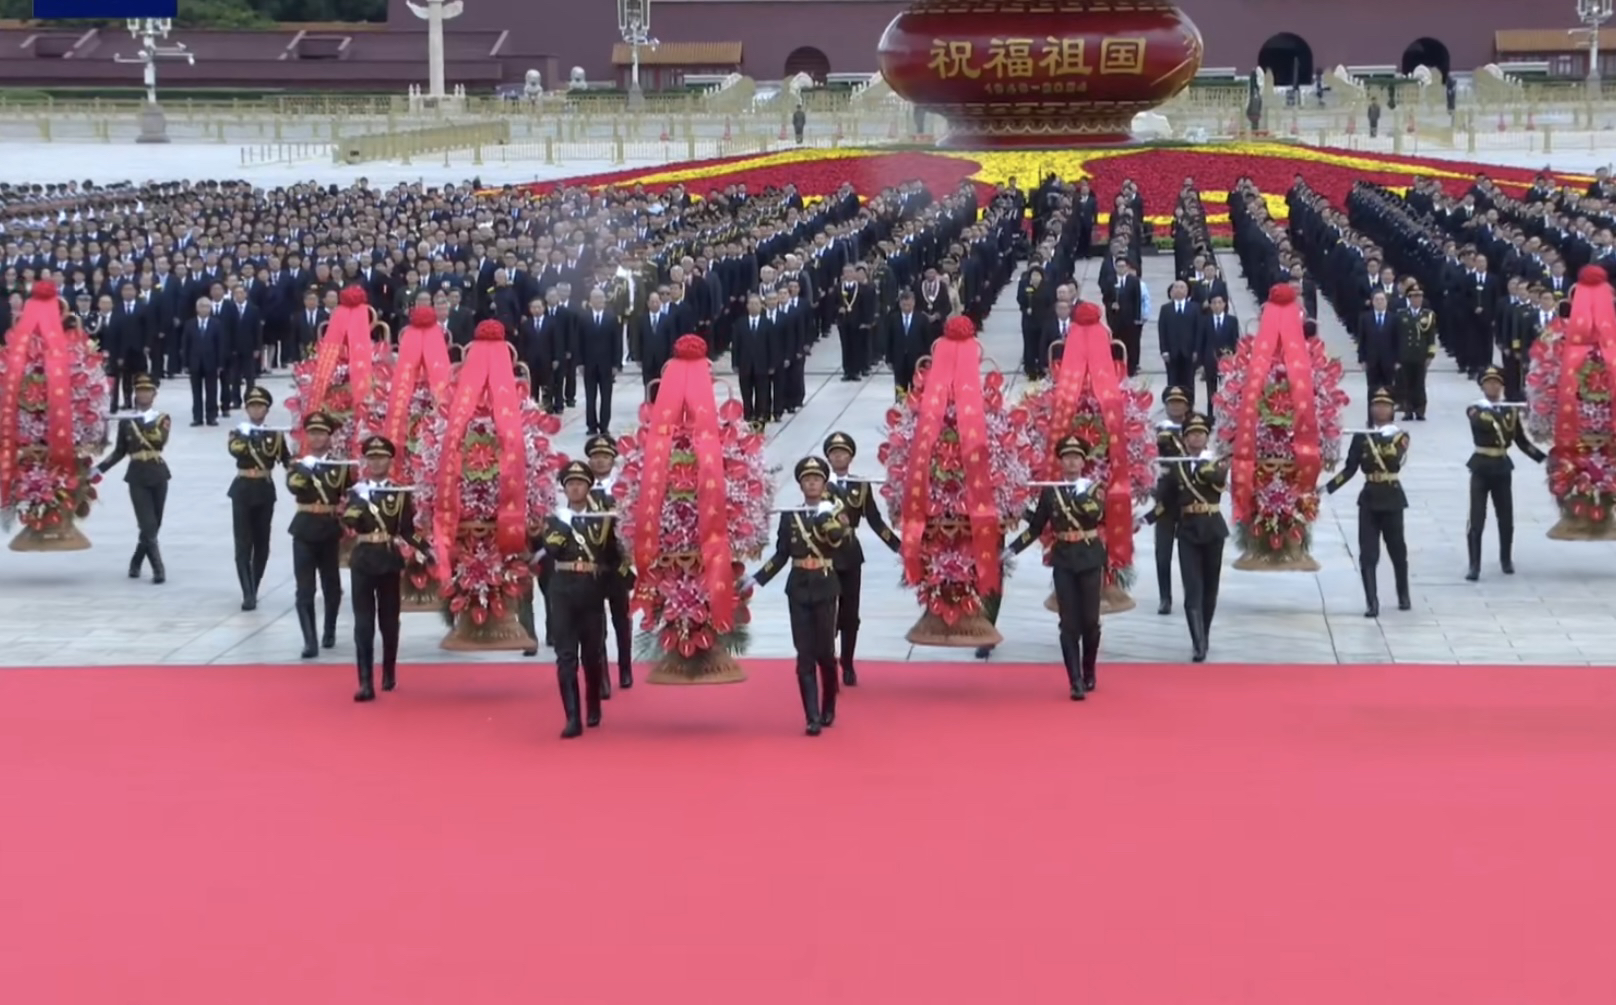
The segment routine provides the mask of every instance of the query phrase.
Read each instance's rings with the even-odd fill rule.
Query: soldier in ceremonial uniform
[[[603,566],[601,558],[608,539],[615,534],[614,521],[592,507],[590,498],[596,479],[588,464],[573,460],[560,473],[567,504],[548,517],[535,544],[535,554],[541,552],[551,561],[547,600],[551,613],[551,640],[556,652],[558,686],[566,719],[562,739],[576,738],[583,733],[578,675],[581,664],[584,676],[584,703],[589,728],[600,725],[604,682],[606,677]]]
[[[816,736],[835,721],[838,688],[835,653],[835,631],[840,584],[834,568],[835,556],[852,532],[842,505],[826,496],[829,467],[824,461],[811,457],[798,462],[794,473],[805,499],[801,510],[781,512],[775,552],[760,569],[741,584],[742,593],[766,584],[788,565],[790,570],[786,586],[793,643],[797,653],[796,669],[808,736]]]
[[[1169,515],[1175,520],[1180,571],[1184,593],[1184,611],[1192,643],[1194,663],[1204,662],[1208,656],[1210,627],[1213,621],[1220,585],[1224,544],[1230,532],[1221,511],[1221,496],[1228,483],[1228,462],[1216,459],[1207,446],[1211,427],[1208,418],[1198,412],[1187,415],[1182,427],[1183,455],[1196,460],[1169,464],[1171,476],[1158,486],[1157,505],[1144,520],[1154,523]]]
[[[1382,388],[1372,393],[1370,408],[1373,431],[1354,433],[1342,470],[1323,486],[1331,495],[1348,483],[1361,469],[1366,482],[1358,498],[1359,511],[1358,526],[1360,571],[1366,600],[1365,618],[1375,618],[1379,615],[1377,573],[1382,541],[1393,567],[1399,610],[1409,610],[1411,606],[1404,521],[1407,499],[1400,482],[1400,472],[1408,454],[1409,435],[1392,424],[1397,403],[1389,390]]]
[[[96,465],[95,481],[99,482],[105,473],[126,458],[129,462],[125,476],[139,532],[138,543],[129,566],[129,578],[140,578],[144,562],[150,561],[154,585],[166,582],[166,572],[158,542],[171,474],[163,455],[171,430],[171,417],[153,407],[158,385],[149,374],[141,373],[134,378],[133,389],[135,415],[119,421],[113,452]]]
[[[1488,367],[1478,379],[1484,396],[1466,409],[1474,447],[1467,465],[1470,471],[1469,512],[1467,524],[1468,570],[1465,579],[1473,582],[1479,579],[1483,536],[1487,513],[1487,500],[1491,497],[1498,523],[1500,565],[1505,574],[1514,574],[1512,559],[1513,521],[1512,473],[1514,465],[1509,453],[1512,443],[1535,462],[1542,463],[1546,456],[1526,437],[1521,409],[1504,406],[1505,378],[1497,367]]]
[[[383,651],[382,691],[391,691],[395,688],[401,611],[401,576],[406,563],[416,550],[424,550],[416,531],[412,486],[395,486],[389,478],[397,448],[388,438],[374,434],[363,441],[365,480],[351,488],[340,521],[358,536],[350,560],[352,607],[355,620],[355,654],[359,685],[353,700],[365,703],[376,698],[373,680],[375,635],[379,623]]]
[[[860,620],[862,569],[865,559],[857,533],[861,520],[867,520],[882,542],[896,554],[901,542],[882,517],[879,501],[870,483],[849,477],[848,471],[858,448],[853,438],[844,432],[833,432],[824,442],[823,447],[832,472],[830,479],[830,493],[844,508],[850,530],[842,547],[834,551],[833,562],[840,589],[836,625],[840,638],[840,661],[843,684],[855,687],[857,683],[855,660]]]
[[[293,558],[295,581],[295,606],[304,642],[301,658],[313,659],[319,647],[332,648],[336,645],[336,625],[341,605],[340,547],[343,534],[341,519],[342,503],[355,481],[354,464],[327,458],[334,422],[324,412],[313,412],[303,421],[305,454],[290,466],[285,483],[296,502],[296,511],[288,530],[293,539]],[[324,602],[324,624],[317,643],[314,599],[317,579]]]
[[[247,419],[229,434],[228,449],[236,464],[236,475],[228,492],[232,505],[236,569],[243,596],[241,610],[256,610],[258,590],[267,567],[276,494],[272,476],[275,468],[292,462],[283,432],[263,428],[263,424],[273,400],[271,393],[260,384],[248,389],[244,399]]]
[[[1107,552],[1100,530],[1105,514],[1104,487],[1083,476],[1088,456],[1083,442],[1069,435],[1059,441],[1056,447],[1065,485],[1044,487],[1026,529],[1011,542],[1006,555],[1019,554],[1038,541],[1045,528],[1053,528],[1052,561],[1055,591],[1059,609],[1061,647],[1073,702],[1084,700],[1087,692],[1095,688],[1097,656],[1101,632],[1100,603]]]
[[[1182,426],[1190,408],[1189,394],[1185,388],[1171,385],[1162,393],[1166,418],[1157,424],[1156,439],[1159,456],[1165,458],[1186,456]],[[1158,615],[1170,615],[1172,608],[1172,567],[1176,530],[1175,513],[1164,512],[1154,523],[1154,550],[1159,596]],[[1158,495],[1170,490],[1171,484],[1177,475],[1168,465],[1158,473],[1157,486]]]
[[[635,579],[631,558],[624,550],[612,524],[607,523],[610,530],[598,558],[603,566],[602,579],[611,627],[617,643],[618,686],[626,690],[633,686],[633,624],[630,605]],[[612,492],[618,451],[611,436],[597,435],[586,440],[585,450],[591,472],[595,479],[590,495],[591,510],[601,512],[615,512],[616,500]],[[609,673],[603,680],[603,698],[610,698],[611,687]]]
[[[1434,357],[1439,336],[1436,312],[1424,305],[1424,293],[1418,285],[1409,287],[1406,294],[1407,306],[1396,315],[1398,354],[1397,377],[1404,420],[1425,421],[1427,404],[1426,379],[1430,362]]]

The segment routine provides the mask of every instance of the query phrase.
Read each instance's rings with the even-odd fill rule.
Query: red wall
[[[1279,32],[1292,32],[1310,43],[1316,66],[1399,63],[1404,47],[1424,35],[1448,46],[1454,69],[1466,70],[1493,61],[1493,31],[1504,28],[1575,28],[1572,0],[1527,3],[1522,0],[1357,0],[1351,3],[1328,0],[1183,0],[1181,5],[1200,28],[1206,43],[1205,65],[1250,69],[1264,40]],[[759,79],[779,79],[788,53],[798,46],[814,46],[828,55],[833,73],[875,72],[875,46],[887,22],[907,4],[880,0],[767,0],[746,2],[652,0],[652,33],[662,41],[743,41],[746,73]],[[455,25],[511,30],[511,44],[519,51],[552,53],[563,68],[582,65],[592,80],[612,80],[611,45],[618,40],[615,0],[470,0]],[[390,26],[395,30],[422,30],[425,24],[411,16],[403,0],[390,0]]]

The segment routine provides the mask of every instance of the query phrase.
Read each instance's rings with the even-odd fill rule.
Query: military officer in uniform
[[[1343,468],[1323,486],[1331,495],[1344,486],[1361,470],[1366,480],[1358,499],[1359,511],[1358,526],[1360,570],[1365,596],[1367,619],[1379,616],[1377,573],[1382,541],[1393,567],[1399,610],[1411,609],[1404,515],[1408,503],[1399,479],[1410,445],[1409,435],[1391,423],[1395,416],[1396,400],[1388,389],[1380,388],[1372,394],[1370,408],[1372,431],[1354,433]]]
[[[616,533],[610,515],[593,509],[590,498],[596,479],[588,464],[573,460],[560,473],[567,504],[547,517],[534,550],[550,560],[548,602],[551,612],[551,640],[556,652],[558,684],[566,720],[562,739],[576,738],[583,733],[578,675],[581,664],[584,675],[584,700],[589,728],[599,726],[606,669],[602,555],[609,537]]]
[[[1512,559],[1513,519],[1512,473],[1514,466],[1508,450],[1512,444],[1518,446],[1525,455],[1541,464],[1546,456],[1526,438],[1521,410],[1504,404],[1505,378],[1497,367],[1487,367],[1478,379],[1484,396],[1466,409],[1474,446],[1467,465],[1470,471],[1467,541],[1469,563],[1466,579],[1473,582],[1479,579],[1483,536],[1487,514],[1487,502],[1490,495],[1498,522],[1500,565],[1505,574],[1514,574]]]
[[[1189,413],[1182,426],[1183,455],[1195,460],[1170,463],[1170,478],[1158,486],[1157,505],[1144,520],[1154,523],[1169,515],[1175,520],[1180,572],[1184,593],[1184,611],[1192,645],[1194,663],[1204,662],[1208,657],[1210,628],[1215,613],[1221,577],[1223,550],[1229,531],[1221,511],[1221,497],[1228,480],[1228,462],[1215,458],[1207,446],[1211,428],[1209,420],[1201,413]]]
[[[129,461],[125,477],[138,527],[138,543],[129,566],[129,578],[140,578],[144,562],[150,561],[154,585],[166,582],[166,572],[158,542],[171,475],[163,455],[171,430],[171,417],[153,407],[158,385],[149,374],[141,373],[134,378],[133,391],[135,415],[119,421],[113,452],[96,465],[96,483],[109,470],[125,459]]]
[[[291,463],[290,455],[283,432],[264,428],[263,424],[273,400],[271,393],[260,384],[248,389],[243,404],[248,418],[229,434],[227,447],[236,464],[236,475],[228,492],[232,505],[236,569],[243,596],[241,610],[256,610],[258,590],[267,567],[276,494],[272,476],[276,467]]]
[[[835,653],[835,631],[840,583],[834,566],[835,556],[851,534],[850,521],[841,504],[826,495],[829,470],[827,463],[811,456],[798,462],[794,474],[805,499],[802,509],[781,512],[775,551],[756,573],[740,584],[743,594],[772,580],[783,568],[790,567],[786,587],[798,682],[808,735],[815,736],[835,721],[838,688]]]
[[[305,454],[290,465],[285,484],[296,501],[296,511],[288,530],[293,539],[296,610],[304,642],[301,658],[313,659],[320,646],[330,649],[336,645],[336,626],[341,604],[340,550],[343,530],[340,518],[347,493],[356,480],[352,463],[328,458],[333,422],[324,412],[312,412],[303,421]],[[317,644],[314,601],[317,577],[324,604],[324,625]]]
[[[1189,395],[1185,388],[1171,385],[1162,393],[1166,417],[1157,424],[1156,435],[1158,453],[1161,458],[1187,457],[1183,441],[1183,422],[1190,409]],[[1175,514],[1165,511],[1154,523],[1154,553],[1159,595],[1158,615],[1168,616],[1172,609],[1172,566],[1176,531]],[[1163,466],[1158,475],[1158,494],[1170,488],[1170,484],[1177,476],[1170,466]]]
[[[833,561],[840,592],[837,611],[837,630],[840,636],[840,661],[843,684],[855,687],[857,683],[855,660],[860,621],[862,569],[865,559],[857,533],[861,520],[867,520],[882,542],[896,554],[902,542],[882,518],[879,501],[870,483],[851,478],[847,472],[856,454],[857,446],[853,438],[844,432],[834,432],[824,441],[823,448],[831,470],[829,485],[831,496],[842,504],[850,529],[843,546],[834,551]]]
[[[1042,487],[1036,508],[1022,533],[1011,542],[1006,555],[1019,554],[1032,545],[1048,527],[1055,533],[1051,550],[1055,592],[1059,608],[1061,645],[1072,701],[1082,701],[1095,686],[1098,647],[1101,633],[1100,603],[1107,552],[1100,530],[1105,514],[1104,487],[1083,476],[1088,454],[1082,441],[1070,435],[1057,442],[1056,450],[1065,484]]]
[[[1397,377],[1404,420],[1425,421],[1427,404],[1426,379],[1430,362],[1434,358],[1439,337],[1436,312],[1424,305],[1424,292],[1417,285],[1409,287],[1406,294],[1407,306],[1396,315],[1398,355]]]
[[[602,579],[611,627],[617,643],[618,686],[626,690],[633,686],[633,624],[630,607],[635,578],[631,560],[616,533],[615,525],[608,523],[612,532],[607,536],[599,558],[603,566]],[[612,493],[618,452],[612,437],[596,434],[587,440],[585,446],[588,465],[595,479],[590,495],[591,510],[601,512],[616,511],[616,499]],[[610,698],[610,674],[603,679],[602,698]]]
[[[351,487],[341,517],[342,525],[356,534],[356,542],[350,558],[351,600],[355,623],[355,654],[359,685],[353,700],[364,703],[375,699],[373,678],[375,637],[378,623],[382,640],[382,691],[391,691],[395,688],[401,609],[401,576],[408,558],[423,547],[416,531],[412,486],[396,486],[389,479],[397,449],[391,440],[375,434],[363,442],[365,480]]]

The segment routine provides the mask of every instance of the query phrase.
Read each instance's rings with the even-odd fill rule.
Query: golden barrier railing
[[[334,145],[333,158],[334,163],[357,164],[375,161],[397,161],[408,164],[411,159],[425,154],[496,145],[510,140],[509,123],[496,121],[457,125],[433,126],[389,132],[376,133],[341,139]]]

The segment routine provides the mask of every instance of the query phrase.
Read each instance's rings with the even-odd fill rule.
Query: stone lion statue
[[[570,70],[568,90],[586,90],[588,85],[585,70],[581,67],[575,66]]]

